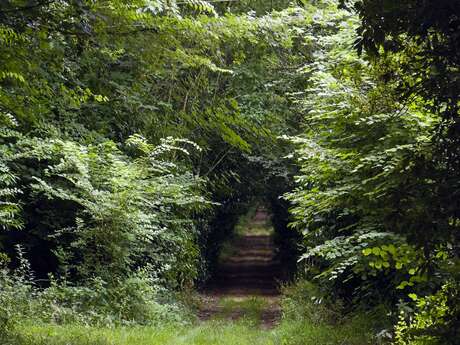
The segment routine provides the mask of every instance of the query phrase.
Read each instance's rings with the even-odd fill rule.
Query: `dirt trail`
[[[217,317],[222,317],[235,320],[244,317],[254,309],[246,306],[253,304],[259,304],[259,320],[262,327],[267,328],[273,327],[279,319],[280,315],[278,283],[281,276],[281,265],[275,258],[275,247],[271,237],[268,233],[270,228],[268,224],[269,216],[264,208],[259,208],[254,217],[247,225],[243,235],[234,241],[232,254],[219,265],[216,275],[202,294],[203,302],[198,315],[202,321]]]

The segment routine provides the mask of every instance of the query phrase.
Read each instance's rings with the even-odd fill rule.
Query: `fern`
[[[19,135],[14,129],[17,125],[16,119],[9,113],[0,112],[0,124],[3,128],[0,129],[0,226],[4,229],[19,229],[23,227],[23,222],[20,216],[21,208],[17,198],[21,191],[16,185],[18,177],[11,169],[8,164],[9,164],[12,156],[10,148],[4,141],[8,141],[13,138],[17,139]]]
[[[0,81],[7,79],[10,79],[15,80],[21,83],[25,83],[26,81],[24,77],[24,76],[19,73],[10,71],[0,71]]]

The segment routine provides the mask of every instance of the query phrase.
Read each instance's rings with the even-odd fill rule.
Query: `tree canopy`
[[[460,327],[459,259],[460,127],[460,2],[456,0],[320,0],[316,1],[91,0],[4,0],[0,5],[0,280],[0,319],[10,320],[12,314],[30,317],[47,303],[56,306],[58,316],[43,312],[43,320],[74,318],[90,323],[104,323],[107,319],[148,324],[173,312],[176,294],[195,289],[212,276],[219,250],[249,206],[257,202],[271,206],[276,240],[286,265],[298,261],[293,273],[298,280],[315,282],[319,304],[339,300],[346,312],[384,308],[393,328],[388,331],[395,345],[457,344]],[[12,311],[20,299],[34,301],[33,306]]]

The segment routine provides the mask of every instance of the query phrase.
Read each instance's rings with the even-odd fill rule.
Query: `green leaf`
[[[372,253],[375,255],[380,255],[381,253],[381,249],[379,247],[376,247],[372,248]]]
[[[415,301],[419,298],[418,297],[415,293],[411,293],[407,295],[409,296],[408,297],[412,299],[414,301]]]
[[[403,281],[395,288],[398,289],[403,289],[410,284],[408,283],[410,282],[404,281]]]
[[[362,250],[363,255],[366,256],[370,256],[368,255],[372,254],[372,249],[368,248],[366,248]]]

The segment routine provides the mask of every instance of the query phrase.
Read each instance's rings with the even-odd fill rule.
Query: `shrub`
[[[58,324],[75,324],[108,326],[130,324],[153,324],[182,323],[191,321],[190,312],[176,300],[171,292],[161,288],[151,280],[147,271],[139,271],[126,278],[115,283],[108,283],[100,278],[94,278],[85,285],[72,285],[65,281],[51,280],[51,285],[47,288],[40,288],[36,286],[27,261],[21,255],[21,265],[15,272],[4,268],[0,271],[0,285],[2,289],[0,293],[0,330],[4,333],[11,333],[14,329],[16,322],[28,320],[39,322]]]
[[[310,323],[316,325],[327,323],[333,323],[340,319],[340,315],[343,313],[343,304],[339,299],[333,300],[329,299],[321,290],[318,286],[306,280],[299,280],[291,285],[285,286],[283,289],[283,298],[282,302],[283,310],[283,317],[287,319]]]
[[[20,199],[26,206],[23,218],[28,220],[25,225],[27,232],[19,233],[10,232],[2,234],[4,243],[14,243],[18,238],[31,237],[28,241],[32,253],[36,253],[39,245],[41,260],[58,261],[58,266],[54,273],[63,273],[75,281],[85,284],[85,280],[99,277],[109,284],[122,280],[136,269],[149,270],[152,279],[158,283],[173,289],[190,285],[196,277],[200,257],[197,242],[197,232],[193,217],[210,205],[203,196],[201,180],[193,175],[180,161],[180,156],[189,154],[181,145],[195,145],[187,141],[165,138],[159,146],[150,145],[141,136],[133,136],[127,142],[123,152],[114,142],[108,141],[95,145],[86,145],[60,139],[20,138],[10,153],[7,163],[22,178],[17,182],[24,189]],[[38,272],[43,275],[50,272]]]
[[[174,302],[173,291],[187,288],[193,284],[200,262],[200,255],[197,242],[198,232],[194,218],[209,206],[201,186],[203,181],[192,174],[182,160],[188,153],[186,145],[199,149],[196,145],[185,140],[166,138],[158,146],[153,146],[140,136],[132,136],[122,148],[110,141],[92,145],[85,145],[69,140],[17,136],[15,146],[0,142],[0,148],[8,154],[3,156],[6,173],[21,177],[13,181],[19,185],[23,193],[17,197],[20,203],[27,205],[22,212],[26,230],[5,231],[1,235],[5,248],[25,237],[29,237],[28,248],[32,257],[38,253],[48,261],[57,260],[58,267],[39,274],[52,274],[48,287],[44,288],[48,283],[38,286],[22,250],[18,251],[19,257],[10,266],[19,266],[14,270],[8,270],[6,261],[2,269],[0,298],[3,329],[8,329],[16,317],[63,323],[71,322],[107,324],[130,323],[150,324],[162,321],[182,321],[187,318],[178,317],[180,306]]]
[[[10,261],[6,254],[0,252],[0,335],[9,334],[12,330],[16,322],[22,317],[32,315],[33,311],[31,307],[31,299],[35,297],[35,292],[33,284],[33,278],[29,263],[24,257],[22,247],[16,246],[19,260],[19,267],[12,273],[7,267]]]
[[[460,285],[458,281],[447,281],[439,291],[432,295],[424,297],[419,297],[414,294],[410,294],[416,305],[414,312],[401,311],[400,319],[396,327],[396,339],[395,344],[400,345],[457,345],[460,338]]]

